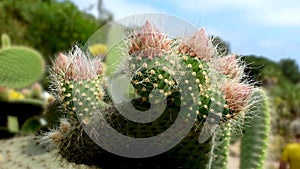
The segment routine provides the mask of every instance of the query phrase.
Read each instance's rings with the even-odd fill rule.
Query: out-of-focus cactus
[[[10,48],[0,49],[0,86],[12,88],[22,88],[27,87],[40,79],[44,72],[45,64],[44,66],[44,61],[41,56],[38,52],[30,48],[24,47],[8,47]]]
[[[45,63],[40,53],[34,49],[28,47],[22,46],[12,46],[10,40],[7,34],[2,34],[1,39],[2,48],[0,48],[0,85],[1,89],[0,94],[0,109],[6,111],[1,111],[1,119],[0,126],[5,128],[7,125],[7,120],[8,116],[14,116],[18,117],[19,127],[29,118],[36,115],[41,115],[48,102],[41,98],[42,89],[38,82],[44,74],[45,68]],[[31,92],[29,93],[24,92],[24,94],[19,90],[23,89],[24,91],[32,85],[32,89],[27,90]]]
[[[76,165],[68,164],[63,161],[57,161],[55,152],[49,152],[45,150],[42,146],[37,143],[33,136],[27,136],[25,137],[17,137],[10,139],[4,139],[0,140],[0,168],[3,169],[13,168],[28,169],[85,169],[91,169],[93,168],[83,165]]]
[[[20,88],[27,87],[40,79],[44,72],[45,64],[43,59],[39,52],[33,49],[27,47],[17,46],[12,46],[10,40],[9,36],[5,34],[2,34],[1,39],[2,48],[0,50],[0,86],[4,87],[13,88]]]
[[[124,118],[120,111],[132,111],[122,102],[113,102],[114,91],[106,92],[108,88],[102,64],[100,59],[91,57],[77,47],[73,50],[66,54],[59,54],[53,65],[50,78],[52,91],[61,105],[59,125],[41,136],[40,140],[50,148],[56,149],[61,157],[72,163],[94,165],[103,168],[187,168],[191,169],[202,168],[210,169],[214,166],[225,168],[228,154],[229,134],[241,126],[247,116],[249,109],[253,103],[260,103],[263,98],[252,99],[256,89],[252,83],[246,81],[247,77],[243,72],[244,64],[233,55],[223,56],[218,55],[215,48],[202,28],[192,36],[187,38],[171,38],[161,32],[147,21],[145,25],[132,33],[130,37],[123,41],[129,46],[123,48],[124,57],[127,61],[117,73],[129,75],[131,79],[129,81],[136,96],[131,101],[132,105],[139,110],[155,114],[161,107],[165,106],[163,113],[153,122],[137,123]],[[137,138],[146,138],[162,133],[172,125],[178,115],[186,121],[193,121],[193,126],[180,143],[165,153],[150,158],[131,158],[121,157],[108,152],[96,144],[91,138],[103,133],[95,131],[101,123],[93,118],[100,113],[113,128],[124,135]],[[84,127],[95,128],[89,133],[84,132]],[[177,134],[182,132],[180,127],[169,139]],[[123,90],[117,90],[117,94]],[[160,98],[166,98],[165,102]],[[222,152],[222,146],[226,151]],[[216,164],[212,164],[215,160]]]

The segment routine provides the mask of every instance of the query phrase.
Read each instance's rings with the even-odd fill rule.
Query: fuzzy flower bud
[[[215,52],[215,48],[214,48],[212,43],[208,36],[205,33],[204,29],[203,28],[198,31],[191,37],[188,38],[184,40],[182,45],[179,48],[179,52],[183,53],[184,54],[188,54],[192,57],[196,57],[202,59],[206,61],[210,61],[213,56],[214,56]]]
[[[99,57],[92,58],[92,59],[88,58],[88,56],[77,47],[75,47],[75,50],[66,55],[60,53],[57,59],[55,60],[54,65],[54,73],[60,75],[62,75],[65,80],[76,80],[74,81],[92,79],[98,76],[98,75],[102,75],[103,71],[101,60]]]
[[[67,68],[68,61],[68,57],[62,53],[59,53],[59,54],[56,60],[55,59],[54,67],[55,71],[61,71],[65,72]]]
[[[230,55],[223,57],[220,58],[215,61],[215,65],[216,69],[222,73],[223,74],[232,79],[238,77],[236,78],[240,79],[242,75],[243,77],[243,68],[239,63],[237,59],[235,54],[231,54],[233,55]]]
[[[151,60],[156,56],[160,56],[163,54],[161,53],[166,53],[170,51],[171,50],[170,46],[170,42],[167,37],[167,36],[161,33],[157,28],[152,25],[151,25],[149,21],[146,21],[145,25],[138,31],[134,32],[134,34],[131,40],[129,54],[132,55],[132,54],[138,57],[149,57],[147,58]]]
[[[242,83],[232,82],[226,81],[221,87],[221,89],[226,99],[226,104],[230,107],[228,108],[234,112],[238,112],[242,110],[245,106],[246,105],[250,94],[253,87],[249,85]]]

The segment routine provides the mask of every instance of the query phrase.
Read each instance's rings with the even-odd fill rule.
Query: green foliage
[[[282,135],[284,139],[288,139],[288,127],[287,127],[291,120],[300,116],[299,100],[300,98],[299,88],[299,84],[295,84],[299,75],[298,66],[293,59],[283,59],[279,62],[275,62],[261,56],[249,55],[251,56],[242,56],[242,59],[249,65],[246,69],[246,73],[252,76],[254,80],[258,82],[263,82],[259,84],[264,87],[270,94],[270,100],[272,104],[274,109],[272,112],[272,121],[273,133]]]
[[[37,116],[33,116],[33,117],[28,118],[20,128],[21,132],[22,133],[26,134],[37,133],[41,130],[42,126],[43,126],[40,121],[41,119],[41,118]]]
[[[279,63],[283,73],[291,82],[295,83],[295,84],[300,82],[300,75],[299,68],[295,60],[293,59],[288,58],[286,59],[281,59]]]
[[[265,57],[261,56],[249,55],[245,55],[247,56],[241,56],[242,60],[244,60],[247,65],[247,67],[245,70],[245,72],[251,76],[253,81],[259,82],[263,83],[259,85],[264,85],[264,82],[269,80],[273,80],[276,82],[272,85],[286,81],[286,77],[283,75],[281,67],[275,62],[270,60]]]
[[[17,117],[13,116],[8,116],[8,120],[7,118],[8,122],[8,126],[7,127],[9,132],[16,133],[20,130],[19,129],[18,121]]]

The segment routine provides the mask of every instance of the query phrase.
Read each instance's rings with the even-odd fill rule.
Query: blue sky
[[[296,60],[299,66],[300,64],[300,0],[204,0],[150,0],[146,1],[136,0],[103,0],[104,7],[113,13],[115,20],[131,15],[149,12],[161,12],[179,17],[194,25],[199,28],[204,28],[208,34],[219,36],[230,44],[231,52],[243,55],[254,54],[258,56],[264,56],[274,61],[278,61],[282,58],[291,58]],[[93,14],[98,15],[96,8],[88,8],[92,4],[96,5],[98,0],[71,0],[81,9],[86,10]]]

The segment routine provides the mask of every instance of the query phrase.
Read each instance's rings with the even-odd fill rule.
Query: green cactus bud
[[[6,48],[11,47],[11,44],[9,36],[6,34],[2,34],[1,37],[1,41],[2,49]]]
[[[0,86],[12,88],[21,88],[26,87],[32,84],[41,78],[44,72],[44,61],[41,55],[36,51],[32,49],[25,47],[12,47],[0,50]]]
[[[35,83],[31,86],[30,90],[31,88],[31,93],[30,94],[32,98],[36,98],[37,99],[41,98],[42,92],[43,92],[43,88],[42,88],[41,84],[37,83]]]

